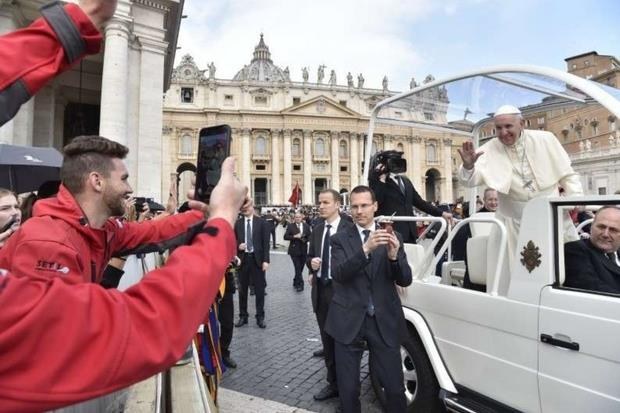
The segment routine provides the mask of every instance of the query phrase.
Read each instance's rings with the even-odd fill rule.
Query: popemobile
[[[524,208],[515,250],[507,250],[507,232],[503,222],[491,213],[475,214],[461,221],[450,231],[443,219],[430,217],[389,217],[393,220],[435,221],[442,227],[431,243],[404,244],[414,275],[413,283],[400,294],[409,336],[401,348],[406,394],[410,411],[429,412],[446,410],[456,412],[517,411],[530,412],[620,412],[620,295],[611,292],[565,287],[566,272],[564,246],[567,241],[567,214],[577,206],[594,211],[602,206],[620,204],[619,196],[542,197],[531,199]],[[370,165],[373,132],[377,124],[415,127],[460,134],[472,139],[476,148],[488,138],[494,110],[505,104],[517,106],[524,116],[543,111],[561,113],[599,108],[614,119],[620,117],[620,91],[555,69],[529,66],[500,66],[476,71],[428,83],[382,101],[373,110],[367,138],[365,165]],[[468,223],[473,236],[467,240],[467,262],[449,260],[437,266],[456,233]],[[440,108],[443,116],[431,120],[417,115],[423,107]],[[372,382],[379,399],[384,401],[381,384],[371,370]],[[463,287],[465,271],[472,282],[482,286],[481,291]],[[444,233],[448,237],[436,254],[432,254]],[[472,201],[483,188],[474,188],[467,197]],[[579,233],[587,222],[572,230]],[[444,95],[449,99],[434,99]]]

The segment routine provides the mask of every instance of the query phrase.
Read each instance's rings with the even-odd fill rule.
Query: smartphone
[[[6,224],[0,229],[0,233],[3,233],[13,226],[17,221],[17,217],[16,216],[12,216]]]
[[[135,205],[136,213],[139,214],[143,212],[145,203],[146,204],[150,204],[152,201],[153,203],[153,198],[143,197],[135,197]]]
[[[380,228],[386,230],[389,234],[393,233],[393,222],[391,221],[380,221],[379,224]]]
[[[227,125],[221,125],[201,129],[199,135],[198,155],[197,164],[195,194],[197,200],[208,203],[213,189],[217,184],[221,175],[221,167],[224,160],[230,155],[231,141],[231,128]]]

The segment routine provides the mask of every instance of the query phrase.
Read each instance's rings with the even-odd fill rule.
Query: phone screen
[[[196,195],[197,199],[208,203],[213,189],[217,184],[221,175],[221,168],[223,161],[230,155],[231,135],[229,125],[221,125],[202,129],[199,135],[198,155],[196,177]]]

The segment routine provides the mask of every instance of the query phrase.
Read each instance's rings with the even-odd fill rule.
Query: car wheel
[[[427,356],[424,348],[416,332],[410,331],[409,336],[401,346],[400,350],[404,382],[405,394],[408,412],[440,412],[444,411],[439,398],[439,387],[430,362]],[[377,373],[373,371],[373,364],[370,360],[369,365],[371,382],[377,398],[382,406],[386,408],[386,399],[383,387]]]

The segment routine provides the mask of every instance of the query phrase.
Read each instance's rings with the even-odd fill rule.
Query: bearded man
[[[93,282],[101,283],[103,271],[112,256],[130,254],[131,250],[183,235],[191,225],[204,220],[204,214],[198,211],[192,211],[158,220],[150,220],[139,223],[125,222],[121,219],[125,212],[125,202],[133,191],[128,182],[128,171],[123,161],[129,150],[123,145],[99,136],[82,136],[76,138],[63,149],[64,157],[60,173],[62,182],[56,197],[40,200],[35,204],[33,215],[7,243],[0,253],[0,268],[7,269],[17,276],[58,277],[69,283]]]

